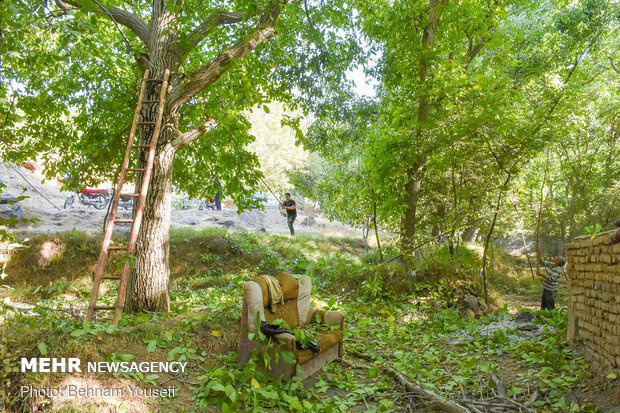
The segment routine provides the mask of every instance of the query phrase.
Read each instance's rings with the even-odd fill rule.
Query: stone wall
[[[570,284],[568,335],[568,339],[572,342],[579,341],[583,343],[587,359],[593,362],[616,369],[620,369],[620,243],[615,244],[611,242],[612,231],[594,236],[586,236],[578,237],[566,246],[567,258],[567,264],[566,268]]]

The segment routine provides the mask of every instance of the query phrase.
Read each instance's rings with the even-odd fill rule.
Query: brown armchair
[[[339,325],[340,329],[332,329],[317,333],[315,337],[320,345],[320,353],[314,353],[307,349],[297,350],[294,334],[276,334],[273,347],[268,350],[271,358],[270,373],[274,379],[281,378],[286,381],[295,375],[302,380],[322,368],[326,362],[330,362],[342,355],[344,315],[337,311],[327,311],[316,308],[310,308],[311,278],[305,275],[294,277],[290,274],[282,272],[276,275],[282,289],[284,304],[280,305],[272,313],[268,292],[267,284],[263,278],[257,277],[243,284],[244,293],[241,326],[241,335],[239,349],[239,362],[245,365],[250,358],[252,351],[260,349],[261,344],[258,338],[257,328],[260,324],[259,320],[268,322],[272,322],[277,319],[283,319],[291,328],[302,327],[318,322],[331,325]],[[291,364],[284,361],[282,357],[276,357],[276,352],[289,351],[294,355],[295,362]],[[248,333],[257,333],[251,341]]]

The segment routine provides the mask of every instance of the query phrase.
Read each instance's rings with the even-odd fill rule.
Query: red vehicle
[[[202,200],[200,204],[198,209],[200,210],[204,210],[208,209],[215,210],[215,199],[208,196],[203,200]]]
[[[72,194],[67,197],[64,204],[64,208],[67,209],[71,208],[74,202],[76,194],[80,203],[89,207],[92,205],[96,209],[100,210],[105,208],[110,200],[111,196],[109,191],[104,189],[84,189]]]

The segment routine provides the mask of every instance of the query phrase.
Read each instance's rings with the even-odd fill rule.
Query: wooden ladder
[[[166,93],[168,86],[169,70],[165,70],[164,79],[148,79],[149,73],[147,68],[142,79],[138,100],[117,185],[115,189],[113,201],[107,224],[99,258],[95,272],[94,281],[87,313],[87,320],[93,321],[96,310],[114,310],[113,324],[117,325],[123,313],[126,291],[134,254],[135,246],[141,222],[155,156],[156,147],[160,132]],[[116,306],[107,306],[97,305],[100,287],[102,280],[119,280],[119,285]],[[114,251],[123,252],[127,254],[121,275],[104,275],[104,269],[109,253]],[[132,223],[128,244],[124,246],[114,246],[110,244],[115,223]],[[133,219],[116,219],[121,197],[127,197],[138,198],[138,203],[134,211]],[[139,194],[134,194],[121,193],[127,172],[143,173]],[[135,149],[148,149],[148,155],[146,164],[144,168],[129,168],[129,164],[132,153]],[[134,140],[137,128],[143,126],[153,126],[151,139],[149,145],[134,145]],[[156,122],[145,122],[140,120],[143,104],[150,104],[157,105]],[[161,83],[161,88],[158,100],[143,100],[148,84]]]

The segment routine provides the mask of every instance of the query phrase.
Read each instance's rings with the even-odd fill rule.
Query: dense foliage
[[[375,202],[380,225],[405,239],[442,235],[454,243],[465,229],[481,228],[486,235],[497,212],[500,216],[497,228],[503,233],[519,230],[533,236],[538,232],[566,237],[580,235],[586,226],[598,223],[609,230],[613,217],[620,213],[613,199],[617,196],[618,106],[618,72],[613,62],[617,57],[619,9],[616,3],[603,1],[565,2],[429,2],[387,2],[383,8],[360,2],[363,33],[381,58],[377,66],[366,69],[381,81],[375,101],[351,103],[350,96],[339,96],[339,111],[323,111],[305,140],[308,147],[322,154],[323,168],[318,170],[314,194],[336,218],[359,223],[373,215]],[[433,43],[423,44],[429,31],[433,30]]]

